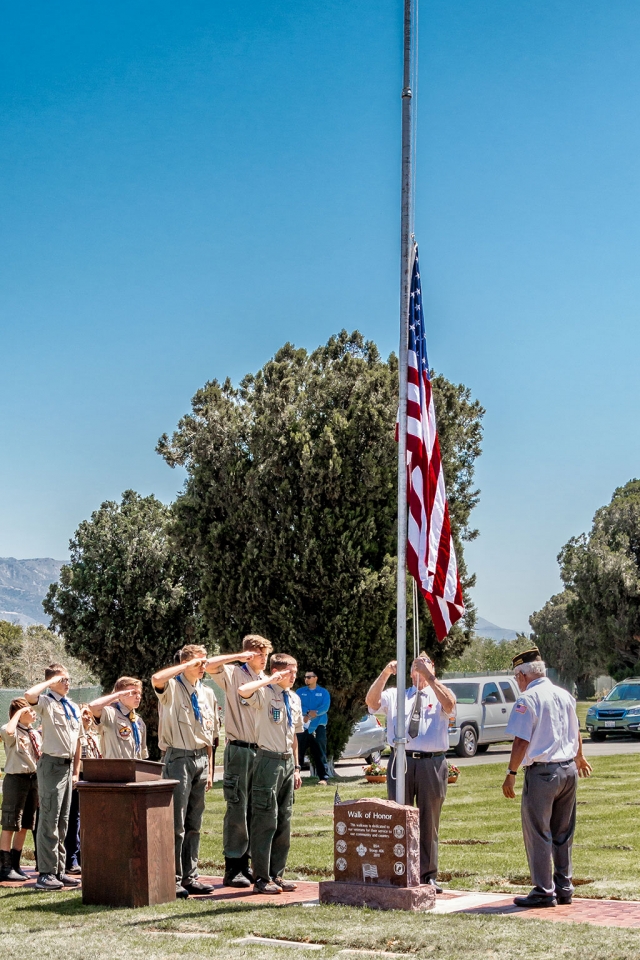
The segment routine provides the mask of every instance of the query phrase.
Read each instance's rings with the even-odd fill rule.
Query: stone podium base
[[[366,906],[373,909],[388,910],[425,911],[435,907],[436,895],[434,886],[429,884],[406,887],[367,883],[324,881],[319,883],[319,898],[321,903],[335,903],[354,906]]]

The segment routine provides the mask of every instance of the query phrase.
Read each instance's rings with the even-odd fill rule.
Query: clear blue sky
[[[386,353],[397,348],[401,0],[244,1],[59,1],[4,5],[0,17],[0,556],[67,558],[67,541],[80,520],[128,487],[171,501],[184,480],[153,453],[157,437],[174,426],[205,379],[254,371],[287,339],[311,349],[343,327],[359,329]],[[537,2],[421,0],[417,216],[431,363],[451,379],[466,383],[487,409],[484,453],[476,471],[483,498],[474,518],[482,534],[467,554],[479,580],[474,596],[483,617],[519,629],[559,586],[555,556],[568,537],[583,531],[615,487],[638,475],[640,244],[640,5],[634,0]]]

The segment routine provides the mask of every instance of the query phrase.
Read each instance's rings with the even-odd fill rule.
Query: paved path
[[[438,896],[435,907],[431,912],[438,914],[461,913],[469,915],[489,915],[516,916],[526,919],[538,919],[551,922],[588,923],[593,925],[632,928],[640,929],[640,901],[622,901],[575,898],[572,904],[554,908],[524,909],[514,906],[513,897],[504,894],[447,890],[442,896]],[[268,904],[274,906],[300,905],[312,907],[318,904],[319,891],[318,883],[309,881],[297,881],[297,891],[273,896],[252,893],[252,889],[235,889],[222,886],[222,878],[202,876],[201,880],[214,884],[214,893],[192,899],[256,906]],[[36,876],[34,871],[26,869],[31,879],[23,883],[1,883],[0,888],[34,889]]]

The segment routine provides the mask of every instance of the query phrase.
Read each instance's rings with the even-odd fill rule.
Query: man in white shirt
[[[405,708],[407,744],[406,750],[405,803],[418,806],[420,826],[420,871],[421,883],[428,883],[436,887],[436,893],[443,893],[437,885],[438,851],[438,833],[440,814],[447,790],[448,770],[446,755],[449,746],[448,729],[450,717],[455,716],[456,699],[452,691],[435,677],[433,661],[423,652],[411,665],[411,675],[413,686],[406,690]],[[367,693],[366,702],[371,714],[383,712],[387,718],[387,740],[393,751],[396,734],[397,692],[395,688],[383,690],[389,678],[397,673],[397,661],[390,661]],[[395,752],[393,752],[387,770],[387,791],[389,800],[395,800],[397,776],[401,775],[395,766]]]
[[[546,668],[537,647],[515,656],[512,665],[521,695],[514,705],[506,732],[515,736],[508,771],[502,787],[504,797],[515,799],[515,778],[520,765],[524,765],[525,773],[521,810],[524,842],[534,888],[528,896],[514,898],[514,903],[521,907],[551,907],[571,903],[573,891],[571,855],[576,816],[576,796],[578,776],[589,777],[592,768],[583,756],[582,743],[574,698],[565,690],[553,684],[546,676]]]

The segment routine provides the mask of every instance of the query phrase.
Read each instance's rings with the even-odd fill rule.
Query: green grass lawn
[[[306,907],[257,907],[189,901],[134,911],[83,907],[79,893],[41,894],[5,888],[0,895],[0,929],[3,958],[22,958],[28,955],[75,960],[148,957],[174,958],[196,953],[202,956],[263,960],[300,954],[286,947],[234,945],[232,939],[252,935],[325,943],[318,957],[335,957],[343,949],[393,953],[457,960],[471,956],[497,960],[556,960],[635,960],[640,954],[640,931],[559,924],[509,917],[407,915],[330,906]],[[529,889],[519,818],[519,803],[506,801],[500,792],[504,763],[464,768],[458,784],[450,787],[442,818],[441,874],[452,888],[516,892]],[[575,864],[579,895],[640,898],[636,828],[640,779],[640,758],[632,755],[597,759],[592,780],[580,782]],[[332,861],[332,812],[334,787],[320,788],[308,780],[296,796],[289,875],[319,878],[330,876]],[[201,854],[203,872],[219,872],[222,859],[220,839],[223,805],[220,783],[209,793]],[[341,799],[384,795],[380,787],[353,780],[339,783]],[[186,933],[208,934],[197,939],[178,935]]]

